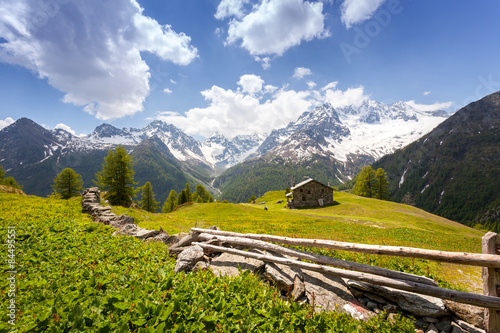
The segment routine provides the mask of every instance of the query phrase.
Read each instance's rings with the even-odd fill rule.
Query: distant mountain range
[[[242,135],[229,139],[217,132],[201,143],[171,124],[156,120],[142,129],[126,128],[120,129],[108,124],[99,125],[91,134],[82,137],[76,136],[62,129],[48,130],[28,119],[22,118],[0,131],[0,165],[23,186],[27,194],[46,195],[51,192],[51,185],[56,174],[66,167],[70,167],[82,175],[86,186],[91,186],[96,172],[100,170],[108,150],[118,145],[124,145],[134,157],[136,178],[140,185],[150,180],[159,200],[163,201],[172,189],[180,191],[188,181],[193,185],[201,183],[222,199],[233,201],[245,201],[252,195],[260,195],[269,190],[283,189],[290,184],[290,180],[299,182],[306,175],[332,185],[340,184],[354,177],[362,166],[372,163],[381,157],[405,146],[430,131],[449,116],[445,111],[425,112],[417,110],[400,101],[389,105],[366,99],[361,105],[334,109],[330,104],[321,105],[310,111],[306,111],[295,121],[266,135]]]

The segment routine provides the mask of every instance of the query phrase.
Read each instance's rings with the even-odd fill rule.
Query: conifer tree
[[[150,182],[149,181],[142,187],[141,188],[141,200],[140,202],[141,208],[149,212],[154,212],[159,206],[159,202],[156,201],[152,186]]]
[[[249,198],[248,203],[251,203],[257,199],[255,195],[253,195]]]
[[[380,168],[378,168],[375,173],[375,190],[374,197],[378,199],[385,200],[389,200],[389,185],[387,177],[387,175],[384,169]]]
[[[375,191],[375,172],[371,166],[365,166],[361,171],[358,176],[355,184],[353,190],[353,194],[370,198],[374,197]]]
[[[192,200],[192,195],[191,188],[189,184],[190,183],[186,183],[186,189],[185,187],[186,193],[185,191],[186,195],[186,202],[191,202]]]
[[[195,202],[199,202],[206,203],[213,202],[213,198],[209,192],[200,184],[196,186],[195,191],[193,194],[192,199]],[[198,200],[198,198],[201,198],[201,201]]]
[[[19,185],[16,181],[12,176],[10,176],[5,178],[1,181],[2,186],[3,185],[7,185],[5,186],[13,187],[18,189],[22,189],[23,186]]]
[[[177,205],[177,194],[175,190],[171,190],[163,206],[162,211],[164,213],[168,213],[173,211]]]
[[[64,199],[68,199],[75,196],[79,196],[79,191],[82,190],[83,182],[81,175],[77,174],[73,169],[69,168],[65,168],[55,177],[54,182],[53,188],[55,193],[59,195]]]
[[[96,173],[97,182],[95,181],[96,185],[102,190],[106,190],[107,192],[104,198],[108,200],[113,205],[120,205],[128,208],[132,202],[132,198],[136,192],[133,186],[137,184],[134,180],[133,162],[131,157],[123,146],[117,146],[115,151],[110,150],[105,158],[102,171]]]
[[[187,202],[186,189],[184,189],[178,194],[177,199],[177,205],[181,205]]]
[[[0,166],[0,183],[1,183],[5,176],[5,171],[4,171],[2,166]]]

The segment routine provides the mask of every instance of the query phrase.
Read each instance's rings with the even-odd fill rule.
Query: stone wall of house
[[[319,183],[313,181],[298,188],[293,191],[293,206],[297,208],[306,207],[316,207],[320,206],[319,200],[322,199],[323,201],[323,205],[329,205],[333,204],[333,193],[332,189]]]

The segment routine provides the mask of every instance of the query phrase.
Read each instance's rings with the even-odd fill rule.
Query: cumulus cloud
[[[231,17],[228,30],[227,44],[232,44],[241,41],[241,46],[254,56],[265,55],[273,55],[280,56],[290,48],[299,44],[303,41],[308,41],[329,36],[329,32],[324,26],[323,3],[300,0],[264,0],[253,5],[250,12],[246,14],[242,1],[222,0],[218,8],[216,17],[220,19]],[[263,66],[268,66],[269,60],[265,61]]]
[[[182,33],[176,33],[170,25],[162,25],[153,19],[143,15],[143,10],[135,0],[102,1],[98,0],[53,2],[43,10],[38,6],[34,6],[27,0],[4,0],[0,5],[0,35],[6,42],[0,44],[0,61],[27,67],[57,89],[65,93],[62,101],[82,106],[84,111],[88,112],[103,120],[117,118],[127,115],[131,115],[143,109],[143,102],[150,91],[149,82],[150,77],[149,68],[141,56],[141,52],[151,52],[161,59],[180,65],[187,65],[198,56],[196,48],[192,46],[190,37]]]
[[[432,104],[418,104],[413,100],[412,100],[404,102],[407,104],[418,110],[423,111],[431,111],[444,110],[450,108],[453,104],[453,102],[436,102]]]
[[[367,20],[371,18],[375,12],[386,0],[344,0],[340,7],[341,11],[341,19],[347,29],[351,28],[353,25],[358,24]]]
[[[309,68],[301,67],[297,67],[294,72],[293,77],[297,79],[300,79],[308,75],[311,75],[312,73],[310,69]]]
[[[334,108],[338,107],[351,106],[357,106],[361,105],[363,101],[369,98],[369,95],[366,95],[364,91],[364,87],[362,86],[354,88],[349,88],[344,91],[336,88],[336,81],[334,85],[330,85],[330,87],[323,89],[324,93],[324,101],[330,103]]]
[[[309,88],[309,89],[313,89],[315,88],[317,84],[313,81],[309,81],[308,80],[307,85]]]
[[[0,130],[10,125],[15,122],[13,118],[9,117],[8,116],[5,120],[1,120],[0,118]]]
[[[207,137],[217,131],[230,138],[240,134],[267,133],[274,129],[285,126],[291,121],[295,121],[301,113],[313,106],[313,101],[309,100],[310,92],[289,90],[283,87],[279,89],[271,85],[264,85],[264,80],[255,75],[243,75],[238,82],[239,88],[235,90],[221,88],[215,85],[201,93],[210,104],[204,108],[194,108],[181,115],[177,113],[167,112],[160,113],[157,118],[173,124],[189,134],[197,134]]]
[[[251,74],[247,75],[245,75],[241,76],[239,82],[238,80],[238,85],[240,85],[243,93],[247,93],[250,95],[254,95],[257,93],[262,91],[263,83],[264,85],[264,80],[259,76]]]

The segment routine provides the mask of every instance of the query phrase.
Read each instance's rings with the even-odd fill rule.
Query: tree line
[[[139,192],[141,197],[139,204],[140,208],[150,212],[154,212],[160,207],[160,203],[156,201],[153,187],[149,181],[140,187],[134,188],[137,184],[134,180],[133,160],[126,150],[123,146],[117,146],[114,151],[110,150],[105,158],[102,170],[96,173],[96,179],[93,183],[101,190],[106,192],[102,197],[112,205],[117,205],[126,207],[130,207],[133,202],[132,198]],[[196,186],[195,191],[191,191],[191,186],[186,182],[186,187],[177,194],[175,190],[172,190],[162,207],[162,212],[168,213],[172,211],[178,206],[190,202],[202,203],[215,202],[212,196],[201,184]],[[53,186],[54,194],[64,199],[68,199],[78,195],[83,185],[82,177],[70,168],[66,168],[55,177]]]

